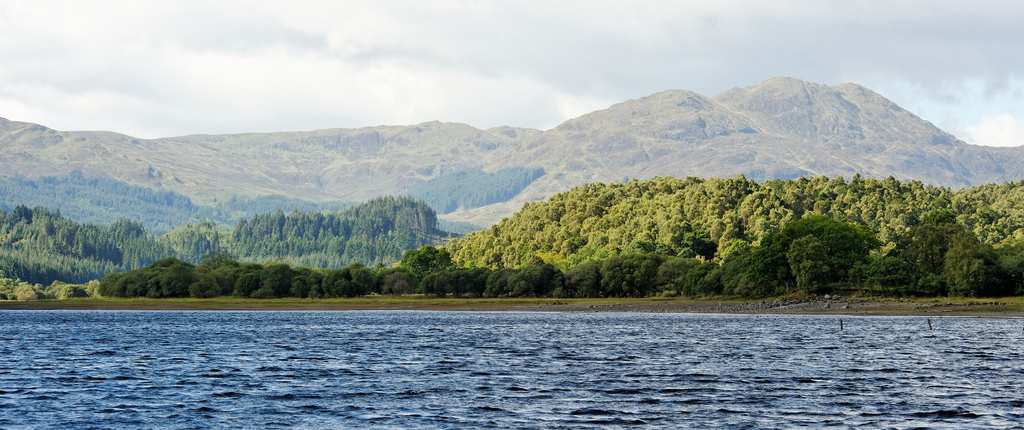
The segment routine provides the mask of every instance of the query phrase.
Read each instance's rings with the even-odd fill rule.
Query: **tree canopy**
[[[529,203],[519,212],[488,229],[469,234],[447,245],[455,262],[461,265],[497,268],[522,266],[536,257],[567,268],[583,262],[640,251],[687,257],[722,258],[724,253],[741,242],[757,246],[770,234],[810,214],[861,225],[872,231],[885,249],[892,249],[923,221],[924,215],[938,210],[948,211],[956,222],[985,244],[994,245],[1024,237],[1024,183],[990,185],[958,190],[893,179],[866,179],[858,176],[850,179],[818,177],[758,182],[741,177],[721,179],[679,179],[666,177],[622,183],[597,183],[580,186],[542,202]]]

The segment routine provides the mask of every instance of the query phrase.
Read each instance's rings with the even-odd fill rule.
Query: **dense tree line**
[[[873,231],[885,250],[891,250],[906,239],[927,213],[936,210],[948,210],[956,222],[985,244],[994,246],[1024,238],[1024,183],[989,185],[955,191],[951,189],[892,179],[867,179],[857,176],[850,179],[821,177],[757,182],[741,177],[724,179],[660,178],[617,184],[588,184],[557,195],[545,201],[527,204],[522,210],[491,228],[470,234],[446,245],[458,265],[498,268],[519,267],[537,258],[565,269],[592,260],[601,260],[612,256],[645,252],[673,256],[720,259],[740,243],[756,247],[769,235],[791,222],[813,214],[862,225]]]
[[[197,266],[173,259],[163,260],[145,269],[108,275],[101,283],[99,293],[112,296],[185,297],[239,296],[244,297],[351,297],[369,294],[419,294],[460,297],[643,297],[655,295],[766,297],[795,294],[856,293],[896,296],[1000,296],[1024,294],[1024,241],[1016,241],[996,248],[983,244],[948,211],[929,211],[895,247],[886,249],[868,227],[819,215],[808,215],[766,235],[756,246],[740,240],[730,243],[724,256],[712,260],[701,256],[668,255],[643,251],[590,260],[564,269],[537,259],[516,269],[457,266],[446,249],[427,246],[405,253],[399,266],[370,268],[358,264],[335,270],[296,269],[284,264],[244,264],[222,256],[209,257]]]
[[[20,208],[0,216],[0,273],[44,284],[56,279],[82,282],[90,274],[129,270],[103,281],[110,295],[153,296],[209,295],[331,297],[371,293],[476,296],[636,297],[657,294],[697,296],[716,295],[760,297],[794,293],[857,292],[892,295],[949,295],[986,296],[1024,293],[1024,184],[992,185],[956,191],[917,183],[857,178],[847,179],[811,178],[760,183],[741,178],[708,180],[663,178],[619,184],[591,184],[529,206],[493,228],[453,241],[441,248],[426,247],[404,252],[441,239],[432,209],[409,198],[384,198],[338,213],[275,213],[251,217],[230,230],[211,223],[181,228],[159,239],[147,235],[140,225],[124,222],[107,227],[79,226],[45,210]],[[158,260],[156,264],[141,270],[130,270]],[[399,267],[382,267],[401,258]],[[301,270],[281,263],[312,267]],[[251,261],[277,261],[262,266]]]
[[[296,212],[332,212],[345,210],[355,205],[349,202],[337,201],[316,202],[277,195],[247,197],[233,196],[226,199],[213,202],[201,209],[198,218],[226,225],[232,224],[238,221],[258,215],[280,211],[287,213]]]
[[[458,268],[453,265],[446,251],[428,246],[407,253],[401,266],[369,268],[358,263],[339,269],[320,269],[298,268],[281,263],[258,264],[240,262],[224,255],[209,255],[196,265],[173,258],[163,259],[143,269],[109,274],[101,280],[97,289],[99,295],[111,297],[193,297],[200,298],[222,296],[261,298],[284,297],[319,298],[352,297],[374,294],[402,295],[407,294],[449,295],[469,297],[550,296],[563,285],[563,273],[553,266],[542,264],[517,270],[492,271],[487,269]]]
[[[10,212],[0,211],[0,275],[35,283],[48,284],[56,280],[83,283],[115,270],[129,270],[142,267],[164,256],[173,255],[171,248],[158,242],[138,223],[122,220],[109,225],[78,224],[44,208],[30,209],[24,206],[18,206]]]
[[[376,199],[339,212],[277,212],[258,215],[242,220],[230,231],[209,223],[193,225],[177,229],[163,239],[177,251],[177,255],[191,261],[196,261],[206,254],[224,253],[236,256],[247,261],[261,261],[272,260],[319,268],[338,268],[354,262],[373,265],[390,263],[399,259],[405,251],[439,241],[449,234],[438,229],[436,215],[432,209],[421,201],[405,197],[386,197]]]
[[[99,281],[91,281],[85,284],[71,284],[55,282],[45,287],[40,284],[34,284],[20,280],[0,277],[0,300],[16,300],[23,301],[27,300],[79,298],[95,296],[99,285]]]
[[[351,263],[384,264],[398,260],[406,250],[441,240],[448,234],[437,229],[436,215],[425,203],[408,198],[380,198],[340,212],[285,213],[281,211],[244,218],[232,230],[210,222],[187,225],[161,236],[150,235],[139,223],[121,220],[109,225],[79,224],[47,209],[18,206],[10,212],[0,211],[0,275],[48,285],[52,281],[83,282],[98,278],[109,272],[137,269],[164,258],[173,257],[195,263],[210,254],[231,254],[245,261],[278,261],[319,268],[338,268]]]
[[[506,201],[512,198],[545,173],[542,168],[525,168],[517,167],[488,172],[478,169],[464,169],[441,175],[433,179],[416,185],[409,190],[410,195],[424,200],[439,213],[450,213],[462,208],[470,209]]]

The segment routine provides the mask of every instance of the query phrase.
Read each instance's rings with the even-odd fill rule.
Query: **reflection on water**
[[[847,318],[841,332],[836,317],[617,314],[421,312],[122,312],[0,311],[0,427],[258,427],[560,427],[598,424],[682,427],[898,426],[1009,427],[1024,422],[1024,348],[1021,321],[960,318],[934,319],[935,331],[929,331],[923,318]]]

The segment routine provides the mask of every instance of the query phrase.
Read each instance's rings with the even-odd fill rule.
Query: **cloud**
[[[1013,115],[1006,113],[984,118],[979,124],[966,130],[966,137],[970,143],[987,146],[1004,147],[1012,147],[1024,145],[1024,121],[1019,120]]]
[[[0,116],[41,123],[61,129],[110,129],[147,137],[177,134],[283,130],[407,123],[435,120],[460,121],[483,127],[506,125],[546,128],[591,109],[666,89],[685,88],[712,95],[738,85],[748,85],[772,76],[787,75],[827,83],[854,81],[870,86],[948,130],[961,130],[1002,111],[1024,119],[1024,56],[1019,56],[1019,40],[1024,40],[1024,1],[891,1],[883,4],[810,0],[687,2],[590,0],[584,2],[346,1],[242,2],[175,1],[55,2],[40,0],[0,2]]]

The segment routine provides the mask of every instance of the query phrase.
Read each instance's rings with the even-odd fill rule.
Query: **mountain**
[[[1024,240],[1024,182],[980,186],[956,190],[909,181],[867,179],[855,176],[851,179],[818,177],[757,182],[746,178],[680,179],[665,177],[621,183],[591,183],[556,195],[542,202],[534,202],[490,228],[467,235],[446,244],[456,264],[474,267],[505,268],[523,267],[539,260],[564,267],[620,255],[651,253],[676,256],[713,258],[725,255],[738,246],[758,245],[767,235],[777,232],[787,224],[813,213],[871,228],[886,251],[905,244],[911,231],[931,212],[948,210],[956,221],[985,244],[998,245]]]
[[[18,206],[39,207],[59,211],[61,215],[80,223],[111,224],[123,219],[139,222],[150,232],[161,234],[187,223],[210,222],[229,226],[242,219],[256,215],[278,211],[290,212],[294,211],[307,212],[338,211],[353,205],[338,201],[315,202],[275,195],[248,197],[233,196],[223,200],[213,201],[206,205],[195,204],[189,197],[170,191],[162,191],[134,185],[104,177],[88,177],[76,171],[64,176],[48,176],[32,179],[21,177],[0,177],[0,210],[11,211]]]
[[[282,195],[315,201],[332,200],[360,201],[383,195],[415,194],[446,197],[435,202],[445,219],[487,225],[515,211],[526,202],[541,199],[583,183],[663,176],[746,176],[753,179],[792,178],[809,175],[887,177],[920,180],[931,184],[956,187],[1024,179],[1024,148],[991,148],[968,145],[870,90],[854,83],[829,86],[787,78],[774,78],[753,86],[734,89],[712,98],[679,89],[628,101],[570,120],[548,131],[503,127],[481,130],[464,124],[433,122],[411,125],[274,133],[187,136],[144,140],[109,132],[64,132],[29,123],[0,120],[0,175],[34,177],[81,171],[90,176],[107,176],[135,185],[179,192],[203,204],[232,195]]]
[[[65,176],[49,176],[33,179],[18,177],[0,178],[0,210],[13,211],[17,206],[42,207],[58,211],[61,215],[80,223],[110,224],[120,219],[129,219],[140,223],[151,231],[165,232],[177,226],[196,219],[201,212],[210,212],[195,204],[187,197],[177,193],[135,186],[108,178],[88,178],[77,171]]]

